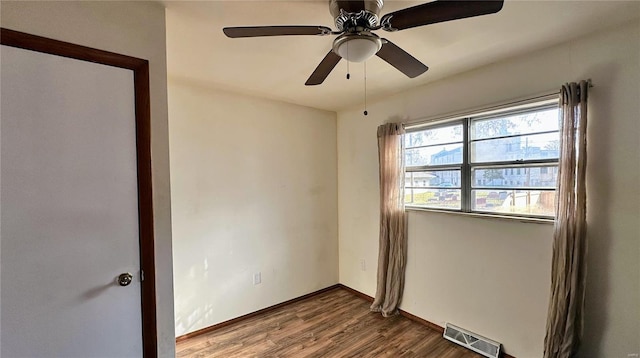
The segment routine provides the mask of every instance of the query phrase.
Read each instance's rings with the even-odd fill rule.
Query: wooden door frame
[[[149,64],[147,60],[132,57],[65,42],[3,28],[0,28],[0,44],[13,47],[85,61],[131,70],[134,72],[135,110],[138,198],[139,241],[140,251],[140,263],[141,269],[144,273],[144,279],[141,283],[142,330],[143,346],[143,357],[148,358],[157,357],[157,331],[156,308],[154,233],[152,192],[150,110]]]

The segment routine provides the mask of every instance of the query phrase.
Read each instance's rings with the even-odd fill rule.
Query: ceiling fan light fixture
[[[364,62],[376,54],[382,48],[382,40],[376,35],[369,33],[364,34],[362,33],[348,33],[340,36],[334,41],[333,50],[336,54],[350,62]]]

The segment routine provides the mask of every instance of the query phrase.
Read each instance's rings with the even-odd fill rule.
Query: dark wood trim
[[[154,239],[151,159],[151,134],[149,64],[146,60],[74,44],[20,32],[0,27],[0,44],[13,47],[126,69],[134,70],[136,134],[138,189],[140,260],[141,269],[144,273],[144,280],[141,284],[142,325],[143,353],[145,358],[157,357],[157,334]]]
[[[320,290],[294,298],[266,308],[253,312],[219,323],[182,335],[176,338],[176,343],[204,334],[211,332],[224,327],[259,315],[282,307],[293,303],[313,297],[332,290],[342,288],[341,284],[336,284]]]
[[[422,318],[414,315],[399,308],[399,314],[404,317],[421,324],[429,328],[442,334],[444,333],[444,327],[438,325]],[[374,298],[354,289],[349,287],[342,284],[338,284],[337,286],[367,301],[372,302],[374,301]],[[502,356],[504,358],[516,358],[508,354],[503,351]]]
[[[1,44],[8,46],[70,58],[116,67],[134,70],[141,66],[146,60],[97,49],[25,33],[4,28],[0,28],[0,34]]]
[[[142,303],[143,340],[145,357],[157,357],[157,331],[156,298],[155,251],[153,207],[153,194],[152,179],[150,105],[149,65],[147,60],[134,70],[136,126],[136,137],[138,184],[140,259],[141,268],[144,273],[144,278],[141,295]]]

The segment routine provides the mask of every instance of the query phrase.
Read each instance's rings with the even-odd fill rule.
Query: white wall
[[[18,2],[2,1],[0,25],[7,28],[141,58],[148,59],[150,64],[151,126],[155,242],[156,258],[156,275],[158,335],[158,349],[160,357],[173,357],[175,353],[175,339],[173,323],[173,302],[172,279],[171,234],[167,117],[165,17],[164,9],[161,4],[150,2]]]
[[[588,234],[589,248],[585,335],[581,357],[623,357],[640,351],[640,189],[637,182],[640,175],[640,44],[640,24],[636,22],[564,44],[498,63],[369,104],[369,116],[364,117],[359,109],[338,112],[338,147],[340,282],[370,295],[375,294],[375,265],[377,253],[379,203],[377,169],[376,126],[391,120],[410,121],[492,104],[556,89],[565,82],[591,78],[596,86],[591,91],[590,105],[588,174]],[[494,219],[481,219],[458,215],[414,211],[409,213],[409,252],[405,293],[401,308],[440,325],[448,321],[502,342],[507,353],[520,357],[541,357],[542,353],[550,282],[551,242],[552,226]],[[367,271],[360,271],[361,258],[367,261]]]
[[[336,114],[294,105],[222,92],[169,80],[170,139],[175,296],[175,322],[177,337],[329,286],[338,283]],[[252,276],[261,271],[262,284],[253,285]]]

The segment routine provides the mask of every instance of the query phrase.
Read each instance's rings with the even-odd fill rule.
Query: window
[[[553,217],[555,209],[555,192],[559,151],[559,112],[557,100],[549,100],[515,108],[509,108],[488,114],[480,113],[463,118],[431,123],[408,129],[405,138],[405,202],[406,206],[469,212],[534,217]]]

